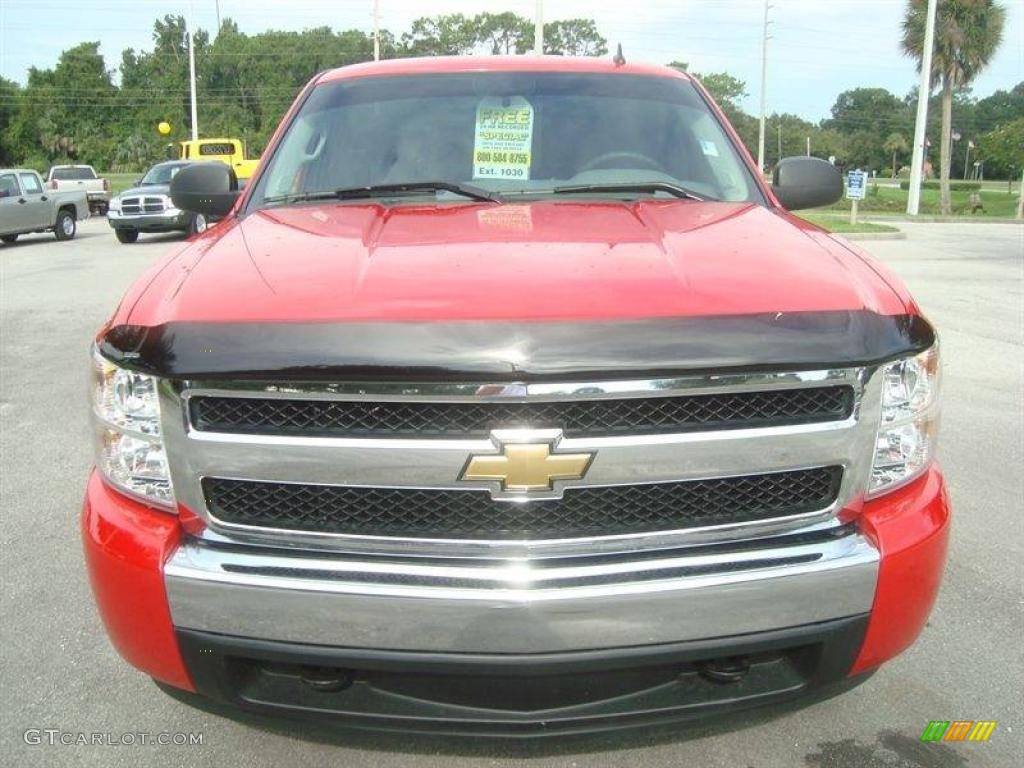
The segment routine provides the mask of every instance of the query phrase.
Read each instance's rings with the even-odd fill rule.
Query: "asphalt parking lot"
[[[84,572],[78,528],[78,507],[91,458],[85,397],[88,343],[131,280],[156,258],[181,243],[174,237],[144,236],[137,245],[120,246],[103,220],[83,222],[76,240],[58,244],[50,234],[24,237],[15,246],[0,246],[0,586],[2,598],[0,765],[420,766],[493,765],[525,759],[547,766],[704,766],[896,768],[1023,765],[1024,617],[1024,471],[1024,355],[1024,227],[1003,224],[909,225],[907,240],[864,244],[906,281],[943,336],[944,406],[940,454],[950,482],[955,509],[955,524],[945,583],[928,629],[917,645],[858,688],[839,697],[785,712],[766,712],[714,726],[518,744],[347,733],[330,734],[242,722],[191,708],[168,696],[117,657],[100,626]],[[202,733],[202,746],[54,746],[25,744],[24,731],[35,728],[77,733]],[[923,744],[918,740],[928,720],[998,720],[989,743]]]

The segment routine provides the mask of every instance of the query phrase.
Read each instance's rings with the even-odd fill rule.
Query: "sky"
[[[191,5],[197,27],[215,29],[218,4],[221,17],[234,19],[243,32],[253,34],[269,29],[300,29],[325,25],[338,29],[372,30],[372,0],[83,0],[0,0],[0,75],[24,84],[29,66],[52,68],[62,50],[83,41],[99,40],[109,68],[116,68],[123,48],[149,48],[154,19],[169,13],[187,14]],[[915,64],[900,53],[899,39],[905,0],[772,0],[767,93],[768,111],[793,113],[814,121],[828,116],[837,94],[853,87],[883,87],[902,97],[918,85]],[[763,0],[622,0],[594,2],[579,0],[544,0],[545,21],[582,16],[593,17],[612,50],[621,42],[626,59],[658,63],[685,60],[695,72],[726,71],[747,83],[746,111],[759,112]],[[513,11],[532,18],[536,0],[380,0],[381,27],[400,35],[418,15]],[[979,98],[1024,81],[1024,0],[1001,0],[1009,12],[1002,47],[988,69],[976,80],[972,91]]]

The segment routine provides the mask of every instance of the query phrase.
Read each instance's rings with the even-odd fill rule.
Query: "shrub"
[[[951,191],[960,191],[971,192],[980,191],[982,186],[980,182],[957,180],[950,180],[950,187]],[[939,180],[931,179],[922,182],[922,189],[936,190],[940,189],[940,184]],[[909,190],[910,181],[901,181],[900,188],[905,191]]]

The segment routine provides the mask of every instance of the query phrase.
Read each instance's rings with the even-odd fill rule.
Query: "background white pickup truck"
[[[19,235],[32,232],[53,231],[58,240],[69,240],[75,236],[77,220],[89,218],[89,207],[85,191],[54,191],[45,189],[39,174],[30,169],[0,169],[0,239],[5,243],[14,243]]]
[[[108,179],[100,178],[92,166],[86,165],[57,165],[50,168],[46,180],[46,185],[48,189],[61,192],[70,191],[85,191],[90,212],[102,215],[106,214],[111,196],[111,187]]]

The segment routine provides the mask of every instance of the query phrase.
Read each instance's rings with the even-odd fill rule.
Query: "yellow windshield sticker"
[[[499,179],[528,180],[530,176],[534,110],[528,101],[521,96],[506,98],[486,98],[480,102],[477,109],[474,148],[474,179]]]

